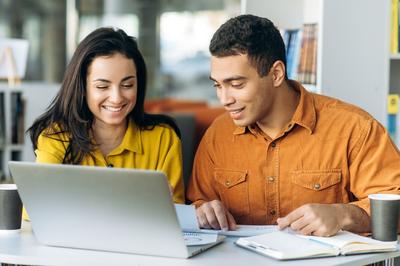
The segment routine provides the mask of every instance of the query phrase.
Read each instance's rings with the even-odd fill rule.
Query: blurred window
[[[209,79],[209,57],[208,46],[213,33],[225,20],[240,13],[240,0],[206,0],[198,1],[176,0],[22,0],[0,0],[0,37],[13,38],[23,38],[28,40],[30,45],[29,50],[26,80],[39,80],[47,82],[61,82],[67,64],[78,42],[97,27],[108,26],[122,29],[138,39],[139,46],[144,56],[148,69],[149,77],[148,97],[172,97],[191,98],[212,101],[216,100],[215,92]]]
[[[85,37],[91,32],[95,29],[101,27],[111,27],[123,29],[128,35],[134,36],[138,36],[138,26],[139,24],[137,16],[132,14],[117,15],[111,14],[106,14],[100,17],[92,15],[81,15],[79,22],[79,41]]]
[[[211,38],[216,29],[228,18],[228,14],[223,11],[200,11],[196,12],[167,12],[162,14],[160,19],[161,57],[161,65],[160,72],[164,82],[163,87],[164,91],[164,95],[171,97],[191,98],[209,100],[215,100],[215,93],[209,78],[210,55],[208,49]]]

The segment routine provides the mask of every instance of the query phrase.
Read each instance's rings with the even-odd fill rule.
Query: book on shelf
[[[400,8],[399,0],[392,0],[391,3],[391,43],[390,50],[392,54],[395,54],[400,52],[399,48],[400,32],[399,14],[400,12],[399,8]]]
[[[12,143],[17,144],[22,144],[24,141],[24,128],[25,104],[23,99],[21,93],[17,92],[18,93],[12,93],[11,96],[11,107],[12,111],[11,116],[12,116],[11,125],[11,139]]]
[[[381,252],[389,252],[397,250],[397,241],[389,242],[385,242],[376,240],[346,231],[340,231],[335,236],[327,237],[305,236],[286,231],[278,231],[257,236],[239,238],[235,243],[239,246],[269,257],[280,260],[302,259],[307,258],[324,257],[344,255],[368,253]]]
[[[4,97],[4,93],[0,93],[0,146],[4,145],[6,143],[5,138],[5,122],[6,118],[5,116]]]
[[[0,149],[0,182],[4,179],[5,179],[4,167],[3,162],[4,164],[3,153]]]
[[[295,30],[282,30],[281,32],[284,40],[286,51],[286,58],[287,74],[290,79],[297,79],[297,70],[299,61],[299,57],[302,35],[302,31],[298,29],[293,29]]]
[[[20,93],[19,104],[17,122],[17,142],[18,144],[22,144],[24,143],[25,131],[24,123],[25,121],[25,116],[26,102],[22,97]]]
[[[302,83],[312,84],[316,84],[316,77],[317,43],[317,24],[304,24],[303,27],[303,36],[301,46],[300,59],[298,70],[298,81]]]
[[[397,52],[395,53],[400,53],[400,44],[399,46],[400,42],[400,0],[398,0],[397,5],[397,12],[398,10],[397,15],[397,37],[398,39],[397,44]]]
[[[290,56],[292,61],[289,69],[290,73],[291,79],[296,79],[297,81],[298,71],[298,67],[300,58],[301,42],[303,36],[303,32],[301,30],[297,30],[292,43],[293,50],[292,48],[290,52]]]
[[[285,44],[287,63],[286,61],[287,74],[290,79],[295,79],[302,83],[312,84],[316,85],[317,57],[318,29],[317,24],[304,24],[302,29],[281,30],[280,31]]]

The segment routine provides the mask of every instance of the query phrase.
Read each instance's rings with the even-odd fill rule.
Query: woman
[[[36,156],[36,161],[42,163],[54,163],[161,170],[167,175],[173,196],[174,201],[178,203],[184,203],[184,187],[182,178],[181,147],[179,136],[179,130],[171,118],[161,115],[152,115],[144,113],[144,103],[146,87],[146,67],[142,56],[133,37],[128,36],[124,31],[110,28],[99,28],[87,36],[78,46],[67,68],[60,90],[44,114],[39,117],[28,130]]]

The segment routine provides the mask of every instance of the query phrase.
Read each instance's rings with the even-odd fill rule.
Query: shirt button
[[[231,182],[230,181],[226,181],[225,184],[226,186],[230,186]]]
[[[314,183],[314,188],[315,190],[319,190],[321,187],[322,186],[318,183],[316,183],[315,185]]]
[[[276,213],[276,211],[275,210],[271,210],[269,213],[271,214],[269,215],[275,215]]]
[[[276,147],[276,143],[274,142],[272,142],[271,145],[271,147],[275,148]]]
[[[268,179],[269,182],[272,183],[275,181],[275,177],[273,176],[269,176]]]
[[[112,165],[111,163],[106,166],[111,168],[114,167],[113,164]]]

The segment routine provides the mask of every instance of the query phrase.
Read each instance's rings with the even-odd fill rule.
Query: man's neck
[[[299,103],[300,95],[301,94],[291,87],[287,81],[284,81],[280,87],[276,88],[277,90],[275,95],[275,99],[272,107],[270,115],[263,120],[264,121],[257,122],[258,127],[266,134],[271,138],[274,139],[283,129],[291,120],[297,107]]]

